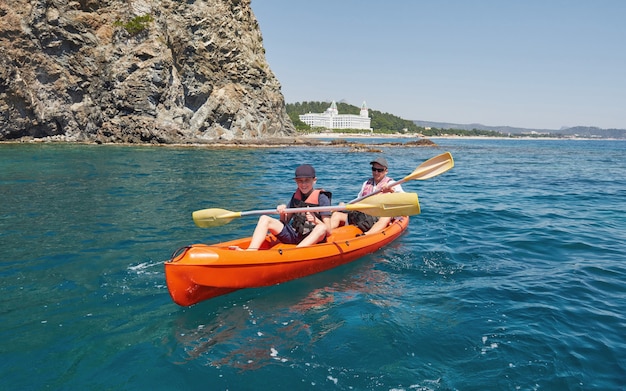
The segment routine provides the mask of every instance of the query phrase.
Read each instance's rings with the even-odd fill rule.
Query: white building
[[[371,130],[370,126],[371,120],[368,115],[368,110],[364,101],[363,103],[359,115],[345,114],[338,114],[338,112],[335,101],[333,101],[328,109],[323,113],[310,113],[299,115],[299,119],[303,122],[312,127],[321,127],[329,129],[362,129]]]

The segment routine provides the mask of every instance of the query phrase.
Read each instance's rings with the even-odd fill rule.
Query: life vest
[[[319,195],[323,194],[327,196],[330,201],[333,193],[320,189],[313,190],[305,200],[302,199],[304,196],[298,188],[293,196],[290,203],[294,208],[313,207],[319,206]],[[291,224],[294,229],[300,236],[302,238],[306,237],[312,231],[316,224],[307,221],[306,217],[306,213],[296,213],[291,218]],[[319,219],[322,220],[321,214],[317,212],[312,213]]]
[[[382,181],[375,185],[374,183],[374,179],[372,178],[368,179],[364,185],[362,190],[360,194],[358,195],[361,197],[369,194],[380,188],[382,186],[392,181],[392,178],[385,176]]]

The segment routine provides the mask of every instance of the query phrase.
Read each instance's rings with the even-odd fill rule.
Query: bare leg
[[[325,224],[319,224],[315,226],[315,227],[307,237],[302,240],[296,247],[302,247],[318,243],[320,241],[325,237],[327,230]]]
[[[279,220],[266,215],[262,215],[259,220],[253,234],[248,250],[258,250],[261,245],[265,239],[268,231],[275,235],[281,232],[284,226],[284,224]]]
[[[347,213],[339,212],[334,212],[331,217],[330,222],[330,226],[331,230],[343,225],[347,224],[348,217]]]
[[[363,234],[367,235],[376,233],[382,230],[388,226],[391,221],[391,217],[380,217],[378,221],[367,231]]]

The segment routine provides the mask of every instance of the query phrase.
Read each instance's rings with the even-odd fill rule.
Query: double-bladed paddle
[[[367,201],[337,206],[327,206],[303,208],[287,208],[284,213],[296,213],[355,210],[360,211],[369,215],[380,217],[389,217],[413,215],[421,213],[417,193],[386,193],[368,197]],[[234,212],[217,208],[194,211],[192,215],[194,222],[198,227],[205,228],[221,226],[227,224],[233,219],[245,216],[254,215],[278,214],[277,209]]]
[[[454,167],[454,161],[451,154],[448,151],[439,155],[429,159],[418,166],[413,172],[402,179],[401,180],[389,183],[388,187],[392,187],[403,183],[410,180],[425,180],[441,174],[449,170]],[[349,204],[353,204],[380,193],[383,189],[379,189],[367,195],[359,197],[349,202]]]

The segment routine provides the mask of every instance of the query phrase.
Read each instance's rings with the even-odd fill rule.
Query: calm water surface
[[[252,233],[255,217],[243,217],[215,230],[195,228],[190,212],[214,206],[239,211],[271,208],[287,201],[295,187],[291,178],[297,164],[312,163],[318,171],[318,185],[334,192],[333,202],[353,200],[367,174],[373,153],[351,153],[341,148],[229,150],[67,145],[0,145],[0,296],[0,389],[109,390],[274,390],[278,389],[349,390],[626,390],[626,141],[477,140],[440,139],[438,148],[383,148],[396,180],[410,174],[421,162],[446,150],[454,155],[456,168],[430,180],[406,182],[404,188],[419,194],[423,214],[413,217],[408,232],[385,249],[345,266],[324,273],[272,287],[243,290],[187,308],[177,306],[169,299],[162,264],[177,248],[191,243],[224,241]]]

